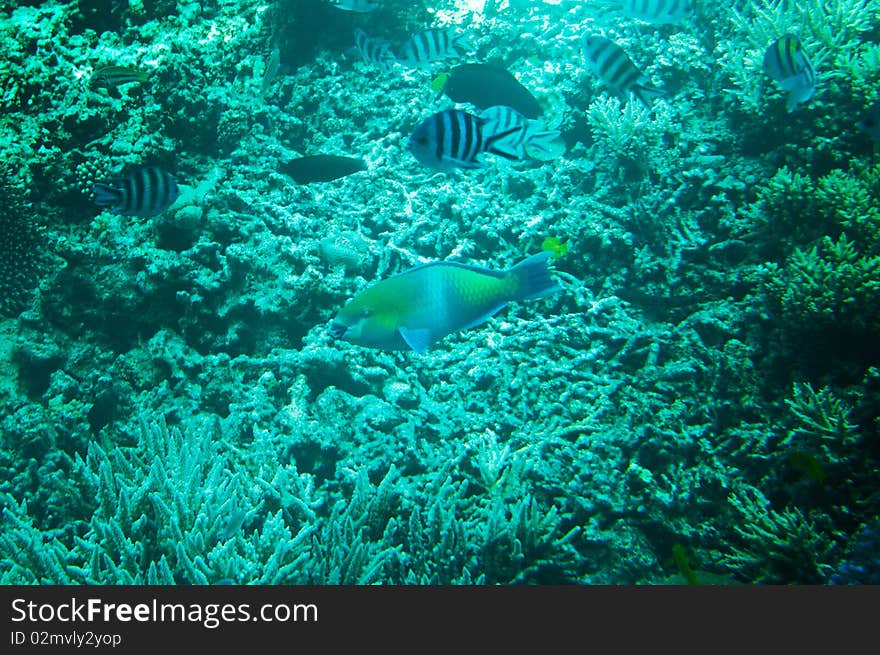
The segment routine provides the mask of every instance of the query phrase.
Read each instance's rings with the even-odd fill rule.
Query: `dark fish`
[[[506,69],[494,65],[479,63],[466,63],[453,68],[447,73],[441,74],[434,82],[435,89],[447,95],[452,101],[469,103],[481,110],[494,106],[510,106],[526,118],[535,119],[542,115],[542,109],[536,98]]]
[[[594,73],[619,95],[630,93],[646,106],[650,108],[650,101],[655,97],[665,95],[665,91],[650,84],[650,82],[619,45],[602,36],[586,34],[583,37],[583,49],[585,57]]]
[[[501,149],[498,144],[517,131],[523,130],[523,126],[516,126],[510,130],[498,133],[490,133],[484,129],[485,119],[461,110],[451,109],[436,113],[424,120],[413,132],[408,143],[408,149],[418,161],[432,168],[443,171],[459,168],[480,168],[486,165],[476,158],[484,151],[513,160],[519,159],[518,154]]]
[[[115,88],[124,84],[133,83],[145,83],[150,75],[145,71],[132,67],[118,66],[112,65],[100,68],[93,72],[89,83],[92,88],[104,87],[105,88]]]
[[[121,215],[145,217],[156,216],[170,206],[179,196],[179,189],[173,177],[165,171],[155,166],[133,168],[122,176],[94,184],[93,189],[96,205],[109,207],[111,212]]]
[[[328,182],[367,169],[366,163],[362,159],[343,156],[319,154],[301,157],[280,163],[279,170],[292,178],[299,184],[306,184],[314,182]]]

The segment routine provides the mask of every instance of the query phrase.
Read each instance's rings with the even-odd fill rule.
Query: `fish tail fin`
[[[501,146],[505,138],[524,130],[524,126],[516,126],[509,129],[490,136],[486,139],[485,147],[485,151],[511,160],[518,160],[522,158],[521,154],[516,150],[521,150],[511,144],[507,145],[509,149],[503,149]]]
[[[465,32],[457,34],[454,29],[450,31],[450,37],[453,53],[459,57],[463,57],[473,50],[473,45],[471,40],[471,36],[469,32]]]
[[[542,121],[536,119],[530,122],[526,135],[525,142],[525,152],[531,157],[543,161],[548,161],[556,158],[564,152],[565,148],[564,142],[559,139],[561,132],[557,130],[546,130]]]
[[[508,274],[516,277],[518,283],[517,290],[512,299],[517,301],[545,297],[558,291],[562,288],[551,278],[548,263],[553,252],[544,251],[527,258],[509,269]]]
[[[653,100],[659,97],[667,97],[667,92],[660,88],[647,83],[637,83],[639,84],[634,84],[631,90],[634,96],[644,105],[650,109]]]

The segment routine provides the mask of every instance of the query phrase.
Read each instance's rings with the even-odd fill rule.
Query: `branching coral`
[[[739,538],[721,558],[721,564],[738,575],[742,580],[757,583],[788,583],[817,584],[825,582],[830,571],[831,554],[836,544],[837,535],[831,532],[826,516],[805,514],[797,507],[787,507],[780,511],[775,510],[767,498],[756,488],[744,487],[730,494],[729,500],[738,524],[733,527]]]
[[[860,254],[855,244],[843,233],[836,241],[826,236],[817,247],[796,248],[782,267],[772,264],[767,266],[767,291],[780,316],[791,329],[800,332],[812,332],[823,327],[836,327],[846,331],[876,331],[880,325],[880,312],[876,300],[880,287],[880,256],[865,256]]]
[[[880,19],[880,10],[876,3],[865,0],[811,0],[804,2],[791,2],[787,0],[764,0],[757,3],[749,3],[747,12],[736,10],[730,12],[729,31],[718,41],[719,61],[736,89],[729,92],[748,110],[754,112],[760,108],[763,82],[762,63],[765,49],[777,38],[786,33],[794,33],[800,37],[823,81],[835,80],[839,84],[859,68],[845,65],[854,61],[865,61],[863,53],[872,50],[871,45],[861,42],[860,35],[872,29]],[[875,76],[877,71],[863,69],[867,76]]]
[[[830,387],[824,387],[817,392],[809,383],[794,384],[792,395],[785,401],[796,422],[782,443],[800,449],[819,454],[827,461],[835,461],[840,459],[858,438],[857,425],[852,422],[851,417],[852,409],[842,400],[836,397]]]

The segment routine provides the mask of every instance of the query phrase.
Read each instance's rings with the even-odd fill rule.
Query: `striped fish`
[[[109,208],[112,213],[128,216],[150,217],[158,215],[172,204],[179,195],[179,189],[174,179],[170,174],[155,166],[133,168],[123,176],[94,184],[95,204]]]
[[[451,109],[436,113],[426,119],[415,129],[408,142],[408,149],[419,162],[436,170],[447,171],[456,168],[482,168],[486,164],[476,158],[485,151],[512,160],[518,159],[517,152],[503,148],[504,140],[518,131],[524,130],[522,126],[515,126],[505,131],[489,133],[484,130],[485,119],[461,110]]]
[[[765,52],[763,63],[764,69],[777,83],[782,90],[788,92],[786,107],[788,112],[793,111],[797,104],[810,100],[816,88],[816,73],[798,37],[792,34],[785,34],[770,45]]]
[[[484,134],[508,134],[507,137],[496,139],[496,146],[507,152],[515,153],[519,159],[533,158],[545,161],[553,159],[561,155],[565,147],[564,142],[559,139],[562,133],[557,130],[546,130],[543,121],[536,119],[530,120],[511,107],[499,105],[487,108],[480,115],[484,122],[482,128]]]
[[[98,69],[93,72],[89,82],[90,87],[95,88],[115,88],[124,84],[135,83],[145,83],[150,75],[146,72],[137,68],[122,66],[110,65]]]
[[[583,36],[583,49],[585,57],[594,73],[607,85],[620,95],[630,93],[649,108],[652,101],[655,97],[666,95],[665,91],[650,84],[647,78],[636,66],[622,48],[605,37],[587,34]]]
[[[429,28],[416,33],[410,36],[401,47],[399,61],[411,67],[425,67],[434,62],[450,58],[462,57],[467,51],[466,35],[462,34],[458,35],[453,30],[441,28]]]
[[[374,65],[384,72],[389,71],[396,60],[389,43],[383,39],[371,37],[362,29],[358,28],[355,31],[355,40],[357,49],[366,63]]]
[[[694,14],[695,10],[695,0],[607,0],[603,3],[620,10],[627,16],[655,24],[669,24],[678,22]]]

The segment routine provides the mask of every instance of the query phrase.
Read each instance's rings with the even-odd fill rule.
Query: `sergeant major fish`
[[[179,197],[179,189],[174,178],[167,172],[155,166],[131,168],[125,175],[93,184],[96,205],[109,207],[112,213],[128,216],[151,217],[159,214],[170,206]]]
[[[376,65],[384,72],[389,71],[396,60],[389,43],[383,39],[371,37],[362,29],[358,28],[355,31],[355,37],[356,47],[365,62]]]
[[[465,34],[457,35],[453,30],[444,28],[428,28],[410,36],[401,47],[399,61],[411,67],[425,67],[436,61],[463,56],[467,51]]]
[[[408,142],[408,149],[419,162],[437,170],[446,171],[456,168],[480,168],[486,165],[476,158],[485,151],[514,161],[519,158],[516,152],[501,147],[499,143],[516,132],[524,129],[522,125],[517,125],[507,130],[493,133],[485,129],[486,120],[462,110],[450,109],[433,114],[416,127]]]
[[[551,253],[541,252],[522,261],[509,269],[501,271],[451,262],[435,262],[419,266],[374,284],[356,295],[342,308],[330,325],[330,332],[334,339],[342,339],[361,346],[389,350],[412,350],[421,354],[449,334],[482,324],[510,303],[544,297],[554,293],[562,288],[550,277],[548,263]]]
[[[650,108],[650,102],[653,98],[666,95],[663,90],[650,84],[645,75],[640,71],[621,47],[604,37],[595,35],[585,34],[582,39],[584,55],[592,70],[599,78],[619,95],[630,93],[646,106]]]
[[[792,34],[785,34],[774,42],[766,49],[763,62],[764,69],[777,83],[782,90],[788,92],[786,107],[788,112],[793,111],[797,104],[810,100],[816,88],[816,73],[798,37]]]
[[[479,115],[484,121],[482,128],[484,132],[491,134],[508,134],[508,137],[496,138],[495,146],[507,152],[515,153],[520,160],[529,157],[547,162],[563,154],[565,145],[561,138],[561,132],[557,130],[547,130],[542,120],[538,119],[530,120],[509,106],[494,106],[488,108]]]

